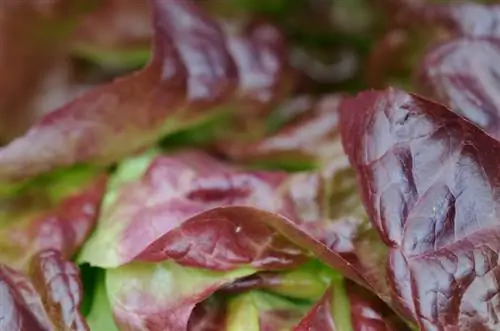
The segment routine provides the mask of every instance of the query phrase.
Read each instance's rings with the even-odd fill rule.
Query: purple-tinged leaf
[[[135,159],[125,163],[117,172],[115,180],[129,176],[130,169],[134,170],[136,164],[143,164],[142,169],[122,185],[111,185],[95,232],[83,249],[80,259],[101,267],[115,267],[135,259],[145,261],[155,262],[172,259],[184,265],[219,270],[230,270],[242,265],[250,265],[260,268],[283,268],[303,262],[306,258],[303,251],[264,223],[242,217],[228,218],[222,215],[203,213],[217,207],[228,206],[251,206],[278,213],[293,219],[294,211],[286,191],[287,175],[281,172],[274,173],[238,171],[200,152],[185,152],[172,156],[156,156]]]
[[[23,136],[0,149],[0,179],[5,180],[19,180],[78,163],[90,163],[100,165],[107,165],[148,146],[164,135],[214,114],[213,105],[223,103],[234,89],[237,82],[235,66],[226,49],[221,30],[189,1],[153,0],[153,25],[155,34],[153,44],[153,57],[145,69],[92,90],[68,104],[46,115]],[[211,106],[208,112],[206,106]]]
[[[335,331],[339,330],[336,326],[333,318],[332,309],[332,300],[333,292],[332,288],[329,288],[322,297],[315,305],[300,322],[298,325],[293,328],[293,331],[305,331],[314,330]]]
[[[64,259],[62,255],[56,250],[45,250],[35,256],[31,264],[30,274],[34,287],[39,294],[47,312],[56,330],[67,330],[84,331],[89,329],[79,310],[82,299],[82,291],[78,268],[72,263]]]
[[[227,46],[237,65],[239,78],[238,96],[243,102],[243,107],[253,116],[265,116],[278,101],[282,99],[290,86],[290,70],[287,65],[287,50],[282,32],[269,23],[259,23],[247,24],[241,27],[236,23],[227,23],[223,25],[227,34]]]
[[[59,174],[54,174],[44,180],[34,181],[16,191],[14,187],[10,188],[15,191],[2,193],[0,200],[0,262],[16,269],[26,270],[29,261],[36,253],[49,248],[60,250],[65,258],[69,258],[78,251],[90,234],[96,223],[101,202],[106,188],[107,176],[88,169],[75,169]]]
[[[392,307],[414,320],[421,330],[493,330],[499,326],[496,316],[500,307],[494,294],[498,291],[497,261],[495,251],[499,243],[496,232],[498,220],[498,200],[500,144],[478,128],[441,105],[411,94],[396,90],[389,89],[381,92],[365,92],[343,103],[341,114],[341,125],[344,147],[357,173],[364,204],[374,225],[388,249],[387,264],[387,281],[391,289]]]
[[[70,262],[66,261],[57,250],[46,250],[39,253],[32,259],[30,277],[13,270],[6,266],[0,265],[0,321],[0,331],[90,331],[80,311],[81,298],[82,294],[78,268]]]
[[[500,39],[472,39],[460,38],[438,45],[428,52],[422,61],[419,78],[422,88],[425,92],[450,106],[453,111],[471,121],[494,137],[500,140],[500,100],[497,92],[500,87],[500,78],[497,64],[500,59]]]
[[[401,321],[399,317],[372,293],[352,283],[347,283],[346,288],[350,303],[352,327],[353,331],[398,331],[409,330],[408,326]]]

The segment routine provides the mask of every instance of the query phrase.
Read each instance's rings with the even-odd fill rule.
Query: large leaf
[[[181,127],[203,119],[214,113],[214,105],[222,103],[230,96],[237,83],[236,68],[227,51],[222,33],[215,23],[205,16],[190,1],[153,0],[153,25],[155,33],[152,59],[145,69],[93,90],[45,116],[25,134],[0,150],[0,180],[13,180],[25,178],[77,163],[110,164],[153,143],[160,137]]]
[[[338,109],[343,97],[333,95],[325,97],[316,102],[306,99],[289,105],[282,116],[293,119],[276,132],[261,140],[249,144],[231,143],[226,145],[225,152],[231,157],[237,160],[272,167],[277,165],[290,169],[305,168],[318,170],[291,175],[288,187],[298,219],[302,221],[300,226],[310,236],[324,244],[330,252],[341,255],[357,272],[363,275],[364,281],[377,288],[379,293],[387,293],[387,285],[384,280],[385,248],[370,225],[356,190],[356,181],[355,174],[343,150],[340,137]],[[385,299],[389,301],[388,295],[383,295]]]
[[[0,266],[0,308],[0,331],[90,331],[79,311],[82,294],[78,268],[73,264],[65,260],[60,253],[54,250],[45,250],[36,255],[33,259],[31,265],[30,278],[5,266]]]
[[[184,265],[196,266],[218,270],[228,270],[244,265],[267,268],[282,268],[304,261],[305,256],[301,250],[263,223],[243,218],[232,218],[211,216],[202,212],[221,206],[243,205],[261,208],[294,218],[293,209],[286,191],[287,175],[280,172],[274,173],[238,171],[200,152],[182,152],[172,156],[145,156],[125,162],[119,169],[107,195],[96,231],[85,246],[80,256],[81,260],[100,267],[115,267],[136,259],[146,261],[160,261],[171,258]]]
[[[500,87],[500,81],[496,64],[500,58],[500,39],[471,39],[461,38],[437,45],[424,57],[419,78],[424,91],[429,95],[433,96],[449,105],[453,111],[474,123],[496,138],[500,140],[500,101],[497,94]]]
[[[180,331],[187,330],[189,318],[196,304],[203,301],[220,287],[240,277],[246,276],[254,272],[252,269],[238,269],[227,273],[184,267],[169,261],[157,264],[145,263],[132,263],[118,268],[106,270],[106,286],[111,307],[120,330],[140,331],[149,331],[172,330]]]
[[[52,248],[60,250],[65,257],[69,258],[78,251],[93,229],[96,223],[101,202],[105,192],[107,176],[90,169],[72,169],[59,173],[55,173],[35,181],[30,182],[23,186],[7,186],[7,191],[2,193],[0,199],[0,262],[16,269],[25,269],[32,256],[41,250]]]
[[[401,91],[391,89],[381,92],[366,92],[344,103],[341,112],[341,124],[344,147],[357,173],[364,204],[374,225],[388,248],[387,277],[393,300],[393,306],[414,320],[422,330],[492,330],[498,327],[497,315],[499,306],[493,293],[498,292],[498,270],[496,254],[500,242],[497,235],[498,213],[499,159],[500,146],[498,142],[470,123],[441,105]]]

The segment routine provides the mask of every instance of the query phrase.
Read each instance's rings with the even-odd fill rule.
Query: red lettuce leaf
[[[300,322],[298,325],[293,328],[293,331],[323,330],[328,331],[335,331],[339,330],[336,326],[333,318],[332,311],[332,299],[333,293],[332,288],[328,288],[328,289],[319,301],[315,305]]]
[[[316,240],[322,242],[330,252],[338,254],[363,276],[365,282],[378,289],[379,293],[388,293],[387,285],[384,280],[385,276],[385,247],[371,227],[356,190],[356,177],[343,150],[340,138],[338,108],[342,101],[341,96],[327,96],[314,103],[307,99],[300,102],[298,116],[288,116],[297,117],[275,133],[268,137],[250,144],[233,143],[227,145],[225,151],[234,159],[245,162],[293,168],[297,167],[297,163],[303,163],[302,168],[317,168],[316,172],[306,172],[290,176],[289,193],[298,214],[296,218],[302,221],[300,227]],[[296,113],[295,106],[288,111]],[[304,110],[307,106],[311,107],[310,112]],[[385,300],[390,297],[384,295]]]
[[[353,283],[349,282],[346,285],[348,295],[351,309],[351,318],[353,331],[363,331],[367,330],[374,331],[397,331],[410,330],[408,326],[391,310],[372,293],[361,287]]]
[[[143,70],[92,90],[68,104],[45,116],[25,134],[0,150],[0,178],[7,180],[21,179],[77,163],[110,164],[155,142],[158,138],[183,126],[201,120],[215,111],[206,111],[206,106],[214,106],[215,102],[220,105],[234,89],[237,82],[235,66],[226,49],[222,33],[215,23],[207,18],[190,2],[164,0],[154,0],[153,5],[153,25],[155,33],[153,45],[154,54],[148,66]]]
[[[344,293],[337,293],[343,290],[338,285],[334,285],[328,288],[321,297],[311,309],[294,328],[293,331],[324,330],[342,330],[363,331],[367,330],[374,331],[399,331],[408,330],[408,327],[403,323],[399,319],[386,305],[371,294],[371,293],[352,283],[346,283]],[[350,318],[344,318],[341,322],[342,314],[350,314]],[[349,307],[339,307],[340,304],[346,305]],[[339,301],[343,299],[346,301]]]
[[[112,185],[104,205],[97,229],[84,248],[80,257],[84,261],[102,267],[112,267],[121,265],[135,259],[155,262],[172,259],[184,265],[219,270],[231,270],[243,264],[261,268],[281,268],[303,262],[305,258],[303,251],[271,229],[264,223],[242,217],[230,218],[204,212],[220,206],[252,206],[275,212],[293,218],[293,207],[286,193],[287,175],[280,172],[274,173],[237,171],[204,154],[195,152],[183,152],[173,156],[158,156],[139,158],[124,164],[118,171],[115,181],[119,181],[121,177],[130,176],[130,169],[144,162],[144,168],[122,185]]]
[[[46,76],[62,61],[65,51],[65,46],[77,22],[96,2],[84,0],[62,0],[35,2],[27,1],[5,0],[0,3],[0,42],[2,46],[0,50],[0,108],[0,144],[4,144],[13,138],[23,133],[37,118],[39,109],[36,98],[46,81]]]
[[[0,262],[16,269],[26,269],[30,260],[37,252],[50,248],[60,250],[65,258],[69,258],[78,251],[93,229],[96,223],[101,202],[106,186],[107,176],[88,169],[74,169],[59,174],[55,174],[29,183],[23,187],[9,187],[10,191],[3,193],[0,199],[0,204],[2,211],[0,215]]]
[[[247,117],[261,119],[280,101],[291,86],[291,74],[287,59],[287,49],[282,32],[271,24],[263,22],[253,22],[248,24],[223,22],[227,37],[227,46],[237,65],[239,77],[238,98],[243,101],[241,112]]]
[[[500,84],[496,63],[500,60],[500,39],[469,39],[461,38],[437,45],[423,59],[419,78],[423,91],[450,106],[453,111],[469,120],[496,138],[500,140],[500,102],[497,96],[497,91]]]
[[[2,294],[0,298],[0,331],[46,331],[50,330],[59,331],[90,331],[79,311],[82,294],[78,268],[73,264],[65,260],[57,250],[45,250],[36,255],[31,262],[30,278],[4,265],[0,266],[0,290]]]
[[[314,236],[325,233],[312,222],[302,224],[297,220],[307,213],[297,203],[315,202],[317,185],[300,195],[300,188],[306,188],[308,176],[294,177],[293,183],[283,172],[250,172],[233,169],[203,154],[190,152],[184,152],[172,157],[149,155],[123,162],[110,184],[96,231],[83,248],[79,257],[80,261],[105,268],[118,266],[135,259],[154,261],[172,259],[185,265],[222,270],[228,270],[248,265],[268,269],[288,268],[304,262],[308,257],[304,250],[311,251],[325,263],[342,271],[352,279],[367,286],[364,267],[348,253],[353,252],[351,246],[345,244],[351,237],[325,242],[328,246]],[[372,248],[367,257],[371,264],[378,262],[371,254],[385,256]],[[358,231],[350,231],[354,238],[358,238]],[[289,192],[296,190],[292,200]],[[330,231],[335,234],[333,226]],[[199,238],[207,238],[202,242]]]
[[[260,140],[248,142],[228,141],[221,146],[224,153],[234,160],[247,163],[254,163],[288,168],[307,169],[323,166],[330,160],[339,158],[343,153],[339,138],[338,125],[338,106],[341,100],[340,96],[328,96],[316,102],[300,102],[299,106],[311,108],[307,111],[300,111],[289,123],[276,132]],[[288,107],[295,109],[297,103],[288,103]]]
[[[422,330],[458,329],[491,330],[499,326],[496,318],[498,307],[494,294],[498,291],[496,251],[498,244],[496,233],[498,199],[496,192],[500,181],[497,168],[500,146],[498,142],[470,123],[441,105],[405,92],[390,89],[382,92],[366,92],[344,103],[341,110],[341,126],[344,147],[356,171],[364,203],[373,224],[388,247],[387,280],[391,290],[393,308],[415,321]]]

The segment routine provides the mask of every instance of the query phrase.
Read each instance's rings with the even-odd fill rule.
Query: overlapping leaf
[[[497,185],[499,185],[497,156],[500,149],[499,143],[469,122],[451,112],[444,106],[401,91],[390,89],[382,92],[365,92],[344,104],[341,115],[343,143],[351,162],[356,169],[364,203],[374,225],[388,247],[387,274],[392,296],[409,318],[413,318],[421,330],[459,329],[492,330],[497,326],[498,303],[494,294],[498,291],[497,261],[496,257],[498,213]]]
[[[78,251],[93,229],[96,223],[100,206],[106,187],[106,176],[95,171],[87,169],[73,169],[60,173],[54,174],[20,187],[10,187],[9,192],[3,192],[0,201],[0,262],[16,269],[25,269],[32,256],[45,249],[52,248],[60,250],[67,259]]]
[[[29,277],[14,270],[4,265],[0,266],[0,290],[1,294],[0,331],[89,331],[88,326],[79,311],[82,295],[78,269],[75,265],[65,260],[57,250],[45,250],[36,255],[31,262],[31,269]]]
[[[154,53],[149,65],[143,70],[92,90],[68,104],[44,117],[24,135],[0,150],[0,178],[6,180],[21,179],[77,163],[91,163],[106,165],[114,162],[153,143],[161,136],[211,115],[214,111],[207,112],[206,108],[216,102],[222,102],[231,94],[237,81],[235,67],[225,47],[222,33],[215,23],[205,16],[191,2],[155,0],[153,4],[153,25],[155,33],[153,45]]]
[[[187,330],[189,318],[196,304],[207,298],[220,287],[240,277],[246,276],[254,272],[252,269],[237,269],[230,272],[220,272],[184,267],[170,261],[155,264],[147,263],[133,263],[117,268],[106,271],[106,286],[111,307],[120,330],[146,330],[150,331],[171,330]]]
[[[218,270],[229,270],[241,265],[253,265],[257,267],[278,268],[300,263],[305,257],[302,251],[270,228],[263,222],[243,218],[228,218],[223,215],[203,213],[219,206],[251,206],[274,212],[293,219],[294,212],[286,190],[287,176],[283,173],[250,172],[236,171],[208,156],[198,152],[183,152],[175,156],[146,156],[124,163],[116,175],[115,182],[119,183],[124,178],[128,177],[129,181],[116,185],[112,184],[104,205],[101,218],[95,233],[85,246],[79,258],[99,267],[112,267],[121,265],[135,259],[146,261],[158,261],[173,259],[185,265],[196,266]]]

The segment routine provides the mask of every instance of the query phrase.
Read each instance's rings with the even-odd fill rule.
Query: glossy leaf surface
[[[488,293],[496,293],[498,280],[495,248],[498,243],[496,232],[498,200],[496,188],[499,184],[498,170],[500,146],[498,142],[473,125],[441,105],[401,91],[390,89],[380,92],[365,92],[343,104],[341,116],[342,137],[345,149],[358,174],[358,179],[364,203],[374,225],[388,248],[387,277],[393,299],[393,306],[414,320],[422,330],[458,329],[493,330],[498,324],[495,318],[498,306],[495,297],[490,297]]]

